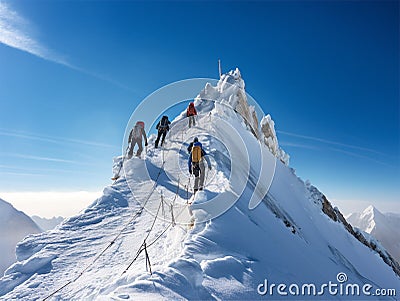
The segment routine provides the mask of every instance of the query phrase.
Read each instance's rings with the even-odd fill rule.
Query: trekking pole
[[[179,196],[180,182],[180,177],[178,177],[178,183],[177,187],[176,196]],[[175,199],[177,198],[174,198],[173,203],[175,206]]]
[[[189,175],[188,182],[186,189],[187,191],[186,190],[187,194],[187,203],[188,205],[189,196],[189,192],[190,178],[191,178]]]
[[[173,204],[170,204],[170,208],[171,214],[172,223],[171,223],[173,227],[176,225],[174,215],[173,208]]]
[[[146,241],[144,241],[144,247],[145,255],[146,259],[145,257],[146,265],[146,271],[149,271],[152,276],[152,273],[150,259],[149,254],[148,254]]]
[[[164,219],[165,219],[165,214],[164,203],[163,194],[161,194],[161,202],[162,208],[161,206],[162,210],[162,214]]]
[[[129,147],[130,149],[130,144],[128,144],[127,149],[126,147],[125,153],[122,158],[122,160],[120,164],[119,169],[118,171],[112,179],[112,180],[116,181],[120,176],[119,175],[123,167],[124,159],[125,161],[126,155],[127,154]]]
[[[130,147],[130,146],[129,142],[128,145],[123,156],[122,161],[123,163],[125,159],[127,154]]]
[[[207,185],[207,181],[210,169],[209,171],[209,168],[207,172],[206,170],[205,181],[204,183],[206,184],[203,186]]]
[[[206,171],[205,180],[205,184],[207,184],[207,181],[209,173],[211,169],[210,170],[211,165],[211,161],[210,164],[208,167],[208,171]]]

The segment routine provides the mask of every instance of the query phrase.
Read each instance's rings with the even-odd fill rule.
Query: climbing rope
[[[73,278],[44,298],[43,301],[45,301],[52,297],[61,291],[68,286],[75,282],[104,254],[117,240],[133,221],[134,219],[142,213],[145,206],[158,185],[158,181],[161,174],[164,169],[166,155],[163,148],[162,157],[163,161],[155,180],[153,186],[144,202],[141,206],[127,223],[123,227],[118,233],[102,251],[96,255],[96,257],[80,272]],[[170,208],[171,212],[172,221],[168,225],[151,243],[147,244],[147,240],[150,235],[152,231],[159,214],[160,208],[164,205],[163,203],[164,201],[162,197],[152,224],[142,244],[139,248],[134,258],[127,267],[122,274],[124,274],[132,265],[137,259],[143,251],[145,251],[146,259],[146,270],[148,270],[152,273],[151,269],[150,258],[147,249],[158,241],[167,231],[170,227],[176,225],[175,218],[173,213],[173,209],[175,201],[179,194],[180,182],[178,177],[178,182],[177,189],[176,193]],[[176,217],[179,217],[185,209],[189,206],[188,201]],[[186,188],[188,197],[189,186],[190,184],[190,178],[189,176],[188,185],[184,188]],[[125,156],[124,157],[121,166],[120,171],[121,171]],[[115,180],[113,184],[115,184],[117,180]],[[126,151],[129,149],[129,144],[128,147]],[[166,152],[169,153],[170,149]],[[183,131],[182,134],[183,137]]]
[[[97,254],[95,258],[76,276],[59,288],[43,299],[43,301],[46,301],[57,293],[61,291],[66,287],[75,282],[98,260],[116,241],[121,235],[128,227],[132,223],[134,219],[142,213],[145,206],[149,200],[154,191],[157,186],[159,177],[162,173],[164,166],[165,162],[164,160],[159,170],[152,188],[150,192],[145,201],[132,217],[111,241],[101,252]]]
[[[122,273],[121,275],[125,274],[130,268],[136,260],[137,260],[141,253],[157,242],[167,231],[169,229],[172,225],[172,227],[176,225],[174,218],[172,218],[172,220],[167,226],[151,243],[147,243],[147,240],[154,226],[156,219],[157,219],[159,210],[158,210],[153,222],[151,229],[148,233],[144,240],[142,244],[137,251],[134,258],[133,259]],[[177,215],[176,217],[179,217],[188,206],[189,205],[185,205],[182,209]],[[161,206],[160,204],[159,209]],[[149,254],[145,255],[148,256],[148,255]]]
[[[165,201],[163,195],[161,195],[161,200],[158,207],[156,214],[154,218],[151,226],[146,236],[143,241],[142,245],[139,248],[134,258],[129,264],[126,269],[122,272],[122,274],[126,273],[132,265],[137,259],[141,253],[141,252],[145,250],[146,242],[152,231],[159,214],[160,210],[160,208],[164,208],[164,203]],[[173,202],[169,204],[171,215],[171,222],[157,238],[151,243],[146,246],[149,247],[155,243],[168,229],[170,226],[174,226],[176,225],[175,218],[173,213],[173,209],[175,201],[178,196],[179,192],[179,177],[178,180],[177,190],[174,197]],[[188,205],[186,204],[182,209],[177,216],[178,218],[186,208]]]

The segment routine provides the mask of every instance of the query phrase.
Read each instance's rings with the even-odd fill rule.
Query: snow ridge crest
[[[216,86],[208,84],[205,87],[195,99],[196,106],[210,108],[207,102],[211,101],[215,103],[215,109],[222,114],[219,116],[231,116],[231,112],[225,109],[224,106],[231,108],[242,117],[244,122],[248,129],[259,141],[267,146],[271,153],[283,163],[288,166],[290,157],[279,145],[277,135],[275,129],[275,123],[270,114],[265,115],[260,107],[256,102],[245,90],[245,83],[238,68],[222,74]],[[260,122],[257,112],[262,115]]]

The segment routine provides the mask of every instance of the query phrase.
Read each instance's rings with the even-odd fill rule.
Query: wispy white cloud
[[[81,161],[67,160],[67,159],[51,157],[38,156],[26,154],[14,153],[0,153],[0,156],[4,156],[9,157],[18,158],[30,160],[41,161],[51,162],[58,163],[72,164],[84,166],[95,166],[97,165],[93,163],[89,163]]]
[[[0,1],[0,42],[6,45],[29,53],[47,60],[55,62],[60,64],[69,65],[65,59],[51,51],[30,35],[28,29],[31,25],[28,21],[11,8],[9,4],[3,1]]]
[[[26,19],[22,17],[19,13],[12,9],[10,5],[4,1],[0,0],[0,43],[26,52],[46,60],[60,64],[74,70],[107,82],[133,92],[137,92],[132,90],[132,88],[125,85],[106,76],[95,73],[74,65],[69,62],[65,57],[51,50],[36,39],[30,31],[32,24]]]
[[[43,177],[47,175],[35,173],[23,172],[12,172],[8,171],[4,172],[5,171],[0,171],[0,174],[3,175],[11,176],[15,176],[22,177],[20,176],[39,177]]]
[[[391,167],[394,165],[387,163],[383,162],[385,161],[378,160],[369,156],[354,152],[343,149],[332,147],[318,147],[313,145],[307,144],[298,143],[286,142],[281,142],[280,145],[284,147],[293,147],[297,148],[314,150],[319,151],[326,149],[331,151],[340,153],[348,155],[354,157],[371,161],[372,162]]]
[[[376,150],[369,148],[362,147],[350,144],[341,143],[336,141],[333,141],[317,137],[315,137],[304,135],[282,131],[277,131],[277,133],[293,137],[309,140],[316,141],[321,143],[333,145],[340,146],[347,148],[356,149],[364,151],[371,153],[374,153],[379,155],[383,155],[387,156],[387,154],[385,154]]]
[[[12,153],[14,154],[5,154],[9,156],[25,159],[28,159],[42,161],[56,162],[61,163],[78,164],[82,164],[81,162],[70,160],[63,159],[59,158],[47,157],[36,156],[23,154]]]
[[[379,160],[377,160],[368,156],[367,156],[357,153],[345,150],[336,148],[329,148],[330,150],[348,155],[359,158],[368,160],[372,162],[373,162],[387,166],[391,167],[394,165],[390,164],[389,164]]]
[[[370,148],[367,148],[355,145],[342,143],[321,138],[304,135],[283,131],[277,131],[277,133],[290,137],[299,138],[300,143],[298,142],[292,142],[284,141],[280,143],[282,146],[286,146],[306,149],[319,150],[326,150],[344,154],[366,160],[383,165],[391,167],[394,165],[385,161],[391,160],[389,155]],[[312,141],[317,142],[319,143],[312,143]],[[306,144],[305,141],[310,141]]]
[[[48,176],[54,173],[58,174],[62,173],[71,174],[76,174],[83,175],[81,174],[90,175],[97,175],[96,173],[83,171],[81,169],[77,169],[74,167],[73,169],[59,168],[31,168],[23,167],[8,165],[0,165],[0,174],[24,175],[33,175]]]
[[[316,150],[320,150],[320,148],[312,145],[307,144],[295,143],[282,141],[282,142],[279,143],[281,147],[282,146],[286,146],[299,148],[308,149]]]
[[[41,141],[46,142],[60,144],[75,144],[91,146],[96,147],[110,148],[114,148],[117,146],[104,143],[86,140],[75,139],[60,137],[56,137],[40,135],[34,133],[30,133],[22,131],[18,131],[5,129],[0,129],[0,136],[6,136],[24,139]]]

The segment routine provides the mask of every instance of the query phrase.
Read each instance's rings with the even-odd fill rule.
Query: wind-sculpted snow
[[[331,294],[325,289],[322,294],[301,294],[302,284],[313,284],[319,293],[329,283],[339,284],[371,285],[373,289],[392,288],[400,292],[400,279],[377,253],[356,239],[341,222],[333,220],[323,212],[322,196],[302,182],[291,169],[279,160],[260,139],[253,119],[249,120],[229,105],[238,89],[228,86],[236,83],[243,90],[244,86],[238,73],[228,80],[199,87],[199,82],[189,82],[186,90],[179,84],[172,94],[161,91],[153,95],[152,108],[167,109],[170,97],[172,102],[185,99],[195,89],[205,88],[195,100],[199,113],[195,126],[189,129],[183,115],[178,116],[173,122],[164,147],[157,149],[153,147],[156,136],[150,135],[147,153],[141,157],[125,160],[120,178],[104,190],[104,194],[88,208],[76,216],[66,220],[54,230],[25,239],[18,247],[19,260],[0,281],[0,294],[2,299],[38,300],[48,297],[53,300],[256,300],[291,298],[295,300],[357,299],[366,300],[366,295]],[[212,162],[212,170],[207,170],[205,189],[193,195],[193,178],[187,171],[187,145],[196,136],[202,142]],[[157,117],[144,115],[145,107],[139,106],[127,129],[132,125],[140,112],[148,125]],[[279,294],[267,284],[286,285],[286,295]],[[290,287],[300,287],[300,293],[295,295],[288,292]],[[377,296],[368,296],[368,300],[383,299]],[[114,160],[117,166],[121,157]]]

